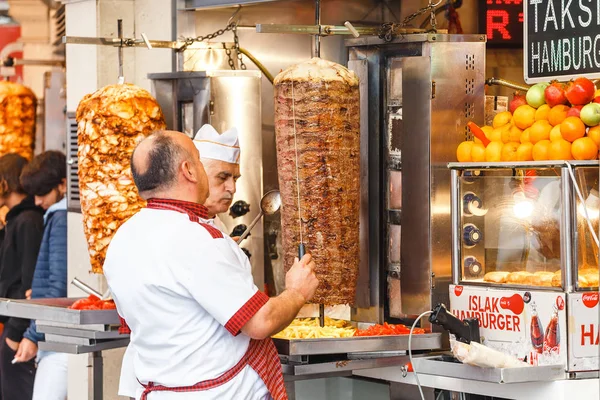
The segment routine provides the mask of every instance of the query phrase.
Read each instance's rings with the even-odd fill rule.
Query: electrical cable
[[[412,346],[412,337],[414,329],[416,325],[421,319],[423,317],[432,314],[432,311],[426,311],[419,315],[412,325],[409,334],[408,344],[408,348],[409,360],[412,367],[415,378],[420,394],[422,400],[426,400],[425,399],[414,363],[413,362],[411,344]]]

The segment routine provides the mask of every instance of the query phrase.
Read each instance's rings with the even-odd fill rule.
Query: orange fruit
[[[551,108],[548,104],[544,104],[538,108],[535,113],[535,119],[536,121],[543,120],[548,120],[549,113],[551,109]]]
[[[532,151],[532,156],[533,160],[538,161],[548,160],[549,153],[549,149],[551,142],[548,140],[542,140],[534,144]]]
[[[553,126],[555,126],[559,124],[567,118],[567,114],[570,108],[571,107],[569,107],[565,105],[557,105],[553,107],[552,107],[548,115],[548,119],[549,123]]]
[[[502,141],[502,132],[504,127],[500,127],[498,128],[494,128],[490,134],[489,134],[488,138],[491,142],[496,141]],[[507,126],[509,125],[504,125]]]
[[[521,105],[514,111],[513,120],[514,125],[521,129],[525,129],[531,126],[535,121],[535,117],[536,109],[528,105]]]
[[[486,125],[484,126],[482,126],[481,129],[484,133],[487,138],[489,139],[489,135],[490,135],[494,128],[492,126]]]
[[[471,151],[474,144],[474,142],[472,141],[465,141],[461,143],[460,143],[458,147],[456,152],[457,160],[460,162],[471,162],[472,160],[471,155]]]
[[[489,143],[485,150],[486,150],[486,161],[489,162],[496,162],[501,161],[502,150],[504,145],[502,142],[498,141],[494,141],[490,143]]]
[[[579,160],[596,160],[598,157],[598,146],[592,138],[588,137],[577,138],[572,144],[571,151],[574,159]]]
[[[585,135],[586,127],[582,120],[578,117],[567,117],[560,125],[560,132],[562,137],[567,141],[572,142],[579,138],[581,138]]]
[[[520,137],[520,142],[522,143],[526,143],[530,142],[530,135],[529,137],[530,128],[526,128],[528,129],[523,130]]]
[[[529,142],[523,142],[525,143],[521,143],[517,149],[517,154],[516,154],[518,162],[519,161],[532,161],[533,159],[532,154],[533,144]]]
[[[587,136],[590,137],[600,148],[600,125],[598,125],[588,129]]]
[[[471,161],[476,162],[485,162],[486,158],[485,146],[483,144],[479,143],[474,143],[471,149]]]
[[[530,142],[534,144],[541,140],[549,139],[550,131],[552,130],[552,126],[545,120],[541,120],[535,122],[529,129],[529,136]]]
[[[519,142],[510,142],[504,144],[502,149],[501,152],[501,161],[516,161],[517,159],[517,150],[520,144]]]
[[[513,117],[513,115],[509,112],[511,111],[506,111],[498,113],[494,116],[492,126],[493,124],[493,128],[497,128],[505,125],[509,123]]]
[[[571,150],[571,143],[563,139],[552,141],[548,150],[548,160],[568,160],[572,159]]]
[[[549,139],[552,141],[561,140],[563,140],[563,138],[560,132],[560,125],[556,125],[551,130]]]

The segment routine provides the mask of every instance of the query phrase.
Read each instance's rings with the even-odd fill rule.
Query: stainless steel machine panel
[[[211,72],[210,95],[211,110],[209,120],[218,132],[222,132],[233,127],[238,127],[241,152],[240,169],[242,177],[237,182],[236,192],[232,204],[239,200],[243,200],[250,205],[250,212],[240,217],[234,218],[231,213],[218,215],[220,219],[227,227],[229,233],[239,224],[248,225],[260,213],[260,200],[263,194],[262,173],[261,76],[260,72],[254,71],[218,71]],[[259,223],[253,229],[250,235],[241,243],[241,247],[249,251],[255,282],[260,289],[264,285],[264,246],[263,223]]]
[[[222,132],[236,126],[238,130],[241,151],[240,164],[241,177],[237,182],[237,189],[232,204],[241,199],[250,205],[250,211],[243,216],[237,217],[224,213],[218,216],[227,228],[227,233],[231,233],[235,226],[243,224],[248,226],[260,211],[260,200],[263,194],[262,167],[261,81],[260,71],[218,70],[213,71],[162,73],[148,75],[153,82],[152,91],[166,116],[167,128],[181,131],[192,137],[203,124],[210,123],[217,131]],[[262,289],[264,282],[264,224],[260,223],[253,228],[250,236],[243,241],[241,245],[249,254],[256,286]]]
[[[479,124],[483,122],[484,106],[485,35],[468,35],[413,34],[399,37],[389,43],[377,38],[369,37],[348,40],[350,67],[363,60],[368,66],[368,106],[369,119],[368,130],[369,143],[362,153],[368,155],[369,179],[369,219],[360,223],[370,226],[369,269],[380,276],[378,283],[371,281],[370,290],[375,297],[379,296],[379,304],[388,304],[386,315],[402,318],[415,316],[431,308],[435,303],[448,301],[448,286],[451,281],[451,219],[450,173],[445,164],[455,159],[455,148],[469,135],[465,124],[471,120]],[[364,310],[354,310],[357,316],[366,315]],[[387,280],[388,288],[382,287]]]

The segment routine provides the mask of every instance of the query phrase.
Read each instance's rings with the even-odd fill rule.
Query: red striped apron
[[[200,382],[190,386],[178,387],[169,387],[157,385],[152,382],[146,384],[140,383],[145,389],[141,396],[141,400],[147,400],[149,393],[161,391],[180,392],[190,392],[203,391],[220,386],[228,382],[243,370],[246,366],[250,366],[260,377],[269,391],[274,400],[286,400],[288,399],[284,384],[281,366],[276,348],[271,339],[269,338],[264,340],[257,340],[251,339],[249,347],[247,351],[240,361],[233,367],[217,378]]]

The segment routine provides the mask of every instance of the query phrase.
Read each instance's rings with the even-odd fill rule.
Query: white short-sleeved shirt
[[[144,383],[151,381],[169,387],[189,386],[199,382],[218,377],[233,367],[247,351],[250,339],[242,334],[235,336],[241,327],[234,316],[252,299],[260,295],[253,282],[250,265],[246,256],[228,236],[214,238],[206,227],[196,222],[192,222],[187,214],[168,210],[144,209],[120,227],[110,244],[104,266],[104,272],[119,311],[132,330],[129,354],[132,358],[135,377]],[[178,399],[261,399],[270,397],[266,387],[260,378],[249,366],[225,385],[205,391],[183,393],[167,392],[152,392],[148,400]],[[143,388],[138,385],[135,398],[140,398]]]

